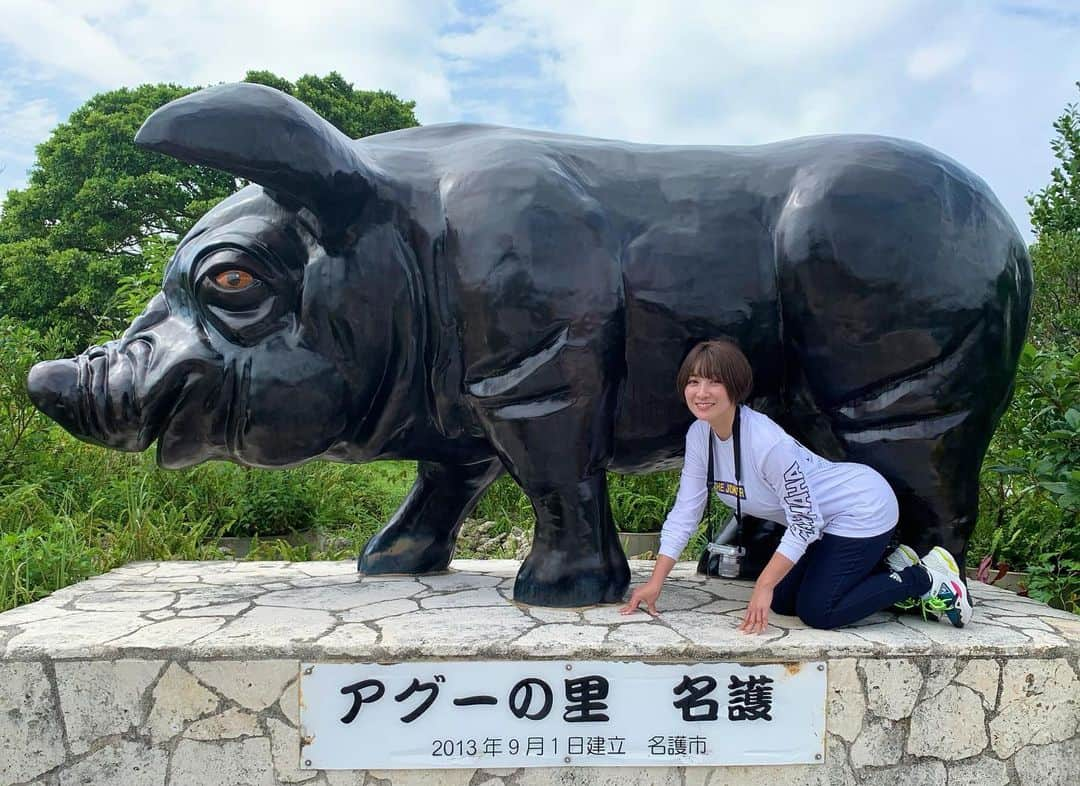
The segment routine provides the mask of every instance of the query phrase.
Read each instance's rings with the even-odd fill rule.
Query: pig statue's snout
[[[119,351],[114,343],[99,347],[93,347],[75,358],[41,362],[32,367],[27,380],[27,389],[32,402],[71,433],[84,441],[122,450],[141,451],[149,445],[153,435],[148,434],[144,409],[137,401],[140,393],[135,389],[136,365],[145,361],[138,351]]]
[[[78,433],[82,430],[82,416],[80,404],[79,373],[77,361],[69,359],[38,362],[32,367],[27,380],[27,389],[32,402],[40,410],[71,432]]]

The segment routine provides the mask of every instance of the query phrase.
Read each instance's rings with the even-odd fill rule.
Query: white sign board
[[[820,763],[824,758],[826,674],[824,663],[770,664],[706,663],[684,664],[596,661],[441,662],[388,664],[304,664],[301,669],[301,767],[315,769],[397,769],[559,767],[564,766],[706,766]]]

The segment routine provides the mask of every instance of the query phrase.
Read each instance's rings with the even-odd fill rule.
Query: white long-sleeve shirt
[[[740,405],[741,486],[735,484],[733,438],[721,440],[703,420],[696,421],[687,432],[684,463],[675,504],[662,525],[660,553],[677,560],[699,523],[705,506],[709,435],[713,438],[714,487],[719,499],[735,509],[735,493],[742,494],[741,513],[785,524],[786,529],[777,550],[795,563],[824,532],[846,537],[861,538],[884,534],[898,522],[898,507],[894,491],[876,470],[862,464],[831,462],[805,448],[767,416]]]

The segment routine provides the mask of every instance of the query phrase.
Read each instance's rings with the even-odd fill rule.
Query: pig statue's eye
[[[296,290],[273,262],[260,254],[231,245],[210,250],[194,262],[193,277],[195,283],[194,292],[208,320],[231,340],[247,345],[255,343],[263,336],[281,327],[283,316],[290,313],[294,304]]]
[[[214,275],[213,280],[216,285],[225,290],[239,291],[247,288],[256,283],[256,279],[248,271],[236,269],[225,270]]]
[[[269,275],[265,265],[255,257],[235,248],[228,247],[214,251],[202,259],[197,266],[198,295],[205,304],[232,312],[246,312],[258,308],[274,295],[273,278]]]

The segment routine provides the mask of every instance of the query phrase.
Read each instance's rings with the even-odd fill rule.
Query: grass
[[[249,559],[298,559],[339,558],[355,554],[400,504],[411,484],[416,470],[411,462],[385,462],[360,466],[317,463],[279,472],[261,472],[219,462],[177,472],[158,469],[150,452],[133,456],[82,444],[55,426],[42,430],[32,444],[20,445],[19,457],[0,478],[0,611],[35,600],[61,587],[134,560],[221,559],[230,557],[216,542],[226,534],[259,535],[259,541]],[[309,527],[323,531],[327,549],[291,545],[273,538],[274,533]]]
[[[415,464],[403,460],[353,465],[316,462],[297,468],[273,472],[247,469],[219,461],[179,472],[158,469],[151,451],[133,456],[80,443],[57,426],[46,426],[18,446],[17,460],[0,469],[0,611],[39,599],[57,589],[135,560],[226,559],[232,556],[217,543],[225,535],[253,535],[258,539],[246,559],[304,560],[353,558],[401,504],[415,477]],[[658,530],[677,492],[677,472],[640,476],[608,476],[612,511],[621,530],[644,532]],[[519,529],[531,534],[533,513],[530,503],[509,477],[503,477],[490,488],[471,516],[492,523],[489,534],[506,534]],[[323,546],[292,545],[273,535],[307,527],[319,529]],[[683,558],[695,560],[705,547],[704,525],[689,543]],[[977,543],[993,531],[991,521],[980,521],[973,540]],[[723,521],[726,511],[719,504],[713,514]]]
[[[253,536],[258,538],[246,559],[341,559],[355,556],[401,504],[415,477],[415,463],[398,461],[351,465],[316,462],[293,469],[269,472],[216,462],[177,472],[158,469],[151,451],[136,455],[107,450],[77,441],[57,426],[45,424],[20,444],[16,455],[0,476],[0,611],[35,600],[59,588],[135,560],[232,558],[217,542],[223,536]],[[649,476],[611,477],[611,501],[619,525],[634,531],[657,530],[674,496],[678,478],[674,472]],[[490,533],[531,532],[534,515],[529,501],[509,477],[502,477],[488,490],[471,516],[493,523]],[[319,529],[325,546],[291,545],[274,535],[307,528]]]

